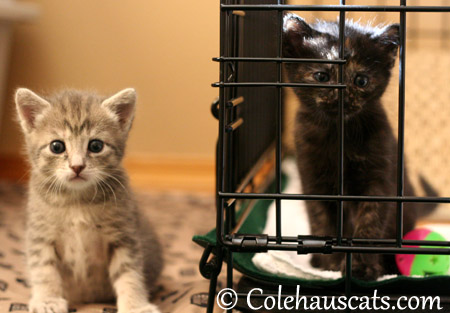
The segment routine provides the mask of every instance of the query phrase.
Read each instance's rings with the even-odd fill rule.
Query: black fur
[[[399,26],[395,24],[381,28],[365,27],[347,20],[345,30],[345,49],[344,82],[347,86],[344,92],[344,195],[396,195],[397,143],[380,100],[388,84],[397,53],[399,38]],[[315,88],[293,88],[301,103],[296,119],[296,128],[295,133],[298,164],[303,187],[305,194],[338,194],[338,155],[339,149],[338,126],[338,93],[337,89]],[[337,59],[339,50],[339,23],[322,21],[310,25],[297,15],[287,14],[284,19],[283,57],[300,58]],[[344,236],[350,238],[395,239],[396,204],[392,203],[360,202],[344,202]],[[354,254],[352,272],[357,278],[368,280],[375,279],[383,274],[397,272],[393,256],[382,257],[374,254]],[[337,202],[308,201],[307,205],[310,222],[313,235],[336,235]],[[291,82],[318,83],[317,73],[330,79],[322,83],[338,84],[338,65],[323,64],[289,63],[285,65],[287,76]],[[314,266],[329,270],[345,270],[343,256],[339,254],[327,255],[316,254],[311,261]],[[404,204],[404,233],[414,228],[417,214],[414,204]],[[405,173],[405,193],[411,196],[415,193]],[[367,80],[367,85],[358,87],[357,82],[363,84]]]

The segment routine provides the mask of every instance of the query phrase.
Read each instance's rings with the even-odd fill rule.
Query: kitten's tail
[[[424,176],[420,175],[419,176],[419,180],[420,184],[425,192],[426,197],[438,197],[439,195],[438,191],[434,188]],[[418,213],[417,213],[419,218],[422,217],[426,216],[430,214],[436,209],[439,204],[440,203],[419,203],[418,209]]]

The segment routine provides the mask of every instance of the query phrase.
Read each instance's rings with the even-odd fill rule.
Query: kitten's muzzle
[[[336,102],[330,103],[322,103],[322,106],[324,109],[328,114],[333,116],[338,115],[339,109],[339,103],[337,100]],[[353,104],[349,102],[344,102],[343,113],[345,115],[350,115],[355,113],[361,109],[361,107]]]

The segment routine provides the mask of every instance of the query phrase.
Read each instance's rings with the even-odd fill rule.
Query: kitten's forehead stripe
[[[91,127],[91,124],[89,120],[87,119],[85,120],[84,120],[79,129],[80,134],[82,132],[84,131],[82,130],[90,131]]]
[[[87,115],[89,115],[91,107],[92,104],[94,100],[92,96],[89,95],[85,101],[85,108]]]
[[[69,129],[73,134],[74,130],[72,126],[68,120],[66,119],[64,119],[63,122],[64,126]]]
[[[78,120],[82,119],[81,118],[81,111],[80,104],[78,104],[78,110],[76,110]]]
[[[61,111],[63,114],[67,114],[67,107],[64,103],[60,103],[59,107]]]

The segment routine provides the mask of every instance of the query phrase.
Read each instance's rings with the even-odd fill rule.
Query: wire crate
[[[233,288],[233,255],[244,253],[264,253],[270,250],[284,250],[295,251],[299,254],[320,253],[346,253],[346,268],[350,269],[352,265],[352,253],[401,254],[450,254],[450,248],[431,248],[437,246],[450,247],[450,242],[414,241],[403,239],[403,204],[412,202],[435,203],[450,203],[450,197],[429,197],[407,196],[404,191],[405,151],[405,93],[406,19],[409,12],[450,12],[450,6],[410,6],[403,0],[391,5],[347,5],[344,0],[335,5],[288,5],[284,1],[264,0],[220,0],[220,56],[212,59],[220,64],[220,80],[212,86],[219,88],[219,98],[212,106],[212,111],[219,121],[219,129],[217,149],[216,196],[217,204],[216,243],[207,245],[200,263],[201,274],[211,280],[207,311],[212,313],[216,294],[217,278],[221,271],[223,261],[227,264],[226,280],[228,288]],[[345,86],[343,72],[346,62],[344,55],[346,12],[395,12],[399,14],[400,23],[398,104],[397,192],[395,196],[362,196],[344,194],[344,120],[343,113]],[[283,180],[281,166],[283,155],[282,143],[284,107],[283,100],[285,87],[310,87],[305,84],[284,81],[282,73],[283,63],[334,63],[339,67],[338,83],[333,85],[318,85],[314,87],[338,89],[339,97],[338,126],[339,150],[338,161],[339,193],[330,195],[289,194],[282,192]],[[288,11],[338,12],[339,16],[339,59],[335,60],[285,58],[282,54],[283,14]],[[281,220],[283,212],[281,200],[310,200],[337,201],[337,233],[333,237],[304,236],[300,234],[296,237],[283,235]],[[396,204],[396,239],[362,238],[346,238],[343,234],[343,201],[391,202]],[[245,220],[247,213],[258,200],[271,200],[276,202],[276,236],[260,234],[244,234],[235,232]],[[351,276],[351,270],[346,270],[343,283],[339,288],[329,289],[324,287],[305,290],[304,294],[344,294],[348,296],[354,294],[354,283]],[[274,182],[271,190],[267,192],[270,181]],[[389,292],[395,293],[395,285]],[[411,288],[411,292],[417,293],[417,289]],[[240,292],[239,296],[244,297],[246,293]],[[443,303],[450,300],[443,297]]]

